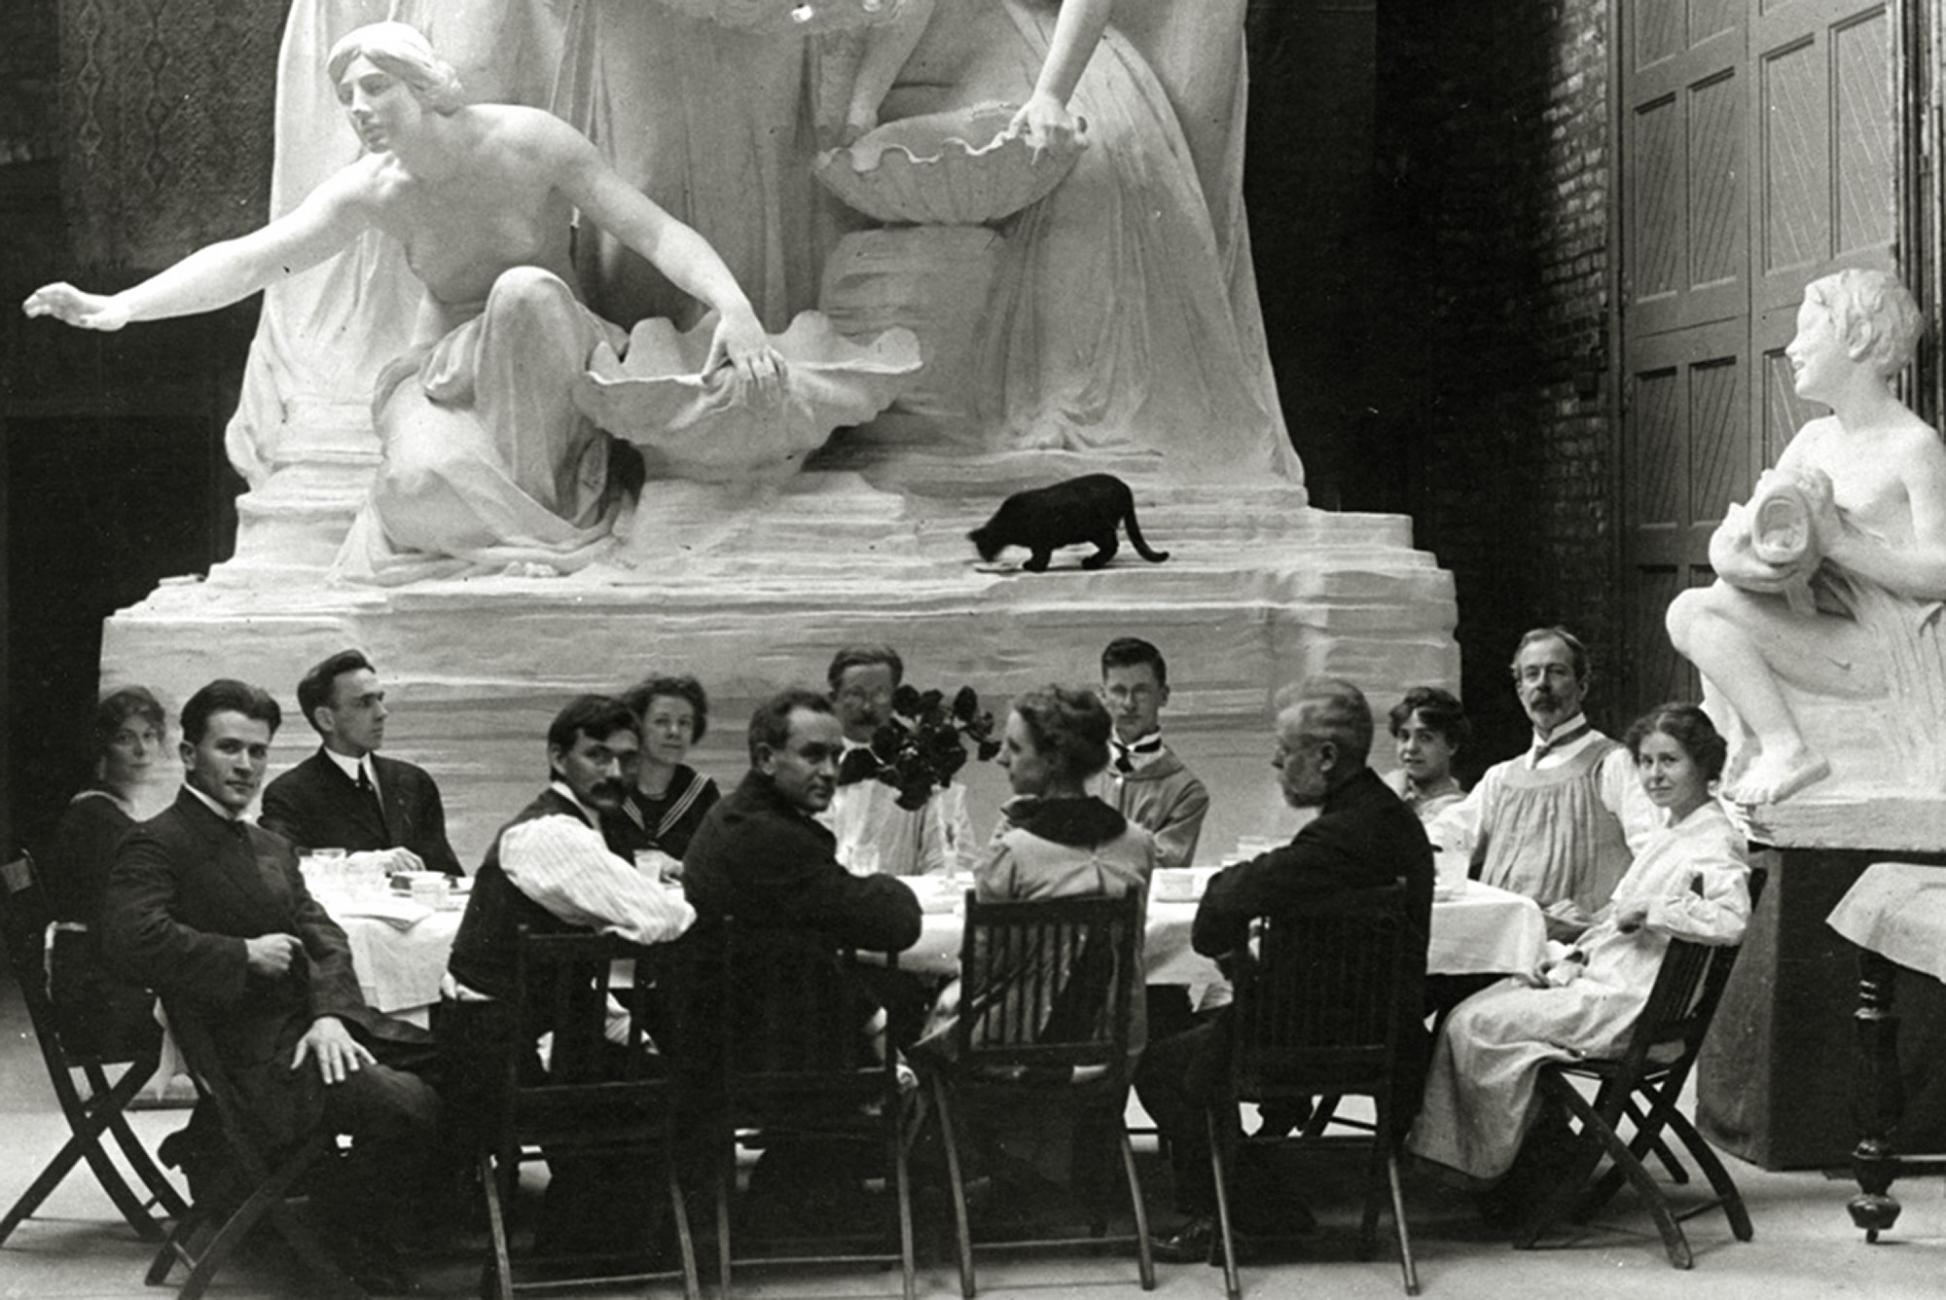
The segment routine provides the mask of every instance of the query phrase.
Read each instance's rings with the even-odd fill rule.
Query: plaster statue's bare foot
[[[1740,804],[1753,805],[1779,802],[1829,774],[1829,764],[1823,757],[1801,745],[1787,750],[1761,753],[1733,788],[1733,799]]]
[[[1739,737],[1730,754],[1721,777],[1721,789],[1734,792],[1746,773],[1750,770],[1759,752],[1759,747],[1754,737],[1746,733]]]

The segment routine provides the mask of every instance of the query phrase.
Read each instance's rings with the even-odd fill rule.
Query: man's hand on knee
[[[350,1075],[375,1060],[372,1053],[353,1039],[341,1020],[333,1016],[322,1016],[315,1020],[298,1045],[290,1068],[296,1070],[308,1056],[315,1056],[322,1080],[328,1085],[340,1084]]]

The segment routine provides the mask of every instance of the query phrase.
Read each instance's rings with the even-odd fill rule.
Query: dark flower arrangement
[[[978,696],[970,686],[962,686],[948,704],[941,690],[921,691],[909,685],[900,685],[892,702],[894,717],[875,732],[869,748],[881,767],[876,779],[899,790],[898,806],[912,812],[923,807],[935,789],[948,785],[967,760],[966,742],[971,741],[980,761],[990,761],[1002,747],[993,737],[994,719],[991,711],[980,711]]]

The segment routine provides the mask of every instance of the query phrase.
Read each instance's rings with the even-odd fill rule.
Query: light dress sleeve
[[[1599,774],[1600,801],[1617,819],[1621,826],[1631,855],[1639,856],[1656,834],[1667,828],[1667,815],[1648,798],[1637,775],[1633,758],[1625,747],[1617,747],[1603,759]]]
[[[1650,900],[1645,925],[1674,938],[1710,945],[1727,945],[1741,942],[1750,916],[1749,871],[1741,848],[1727,826],[1703,839],[1687,859],[1680,886]]]
[[[695,920],[694,907],[610,852],[598,831],[565,814],[532,819],[507,829],[500,842],[500,864],[512,885],[562,921],[617,935],[632,943],[646,945],[669,941],[684,933]]]

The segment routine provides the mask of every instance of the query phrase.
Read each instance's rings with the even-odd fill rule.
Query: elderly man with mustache
[[[1569,941],[1587,927],[1648,836],[1660,827],[1662,819],[1635,779],[1631,757],[1621,745],[1593,728],[1581,710],[1591,679],[1588,651],[1574,634],[1559,626],[1531,629],[1520,639],[1511,667],[1515,689],[1535,731],[1527,753],[1490,767],[1471,793],[1426,826],[1434,846],[1468,853],[1478,879],[1534,898],[1546,912],[1550,937]]]

